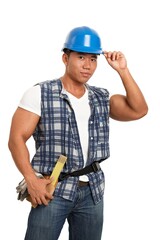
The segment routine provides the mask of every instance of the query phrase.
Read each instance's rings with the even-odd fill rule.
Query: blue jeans
[[[99,203],[95,205],[92,198],[90,189],[89,185],[84,187],[78,187],[75,201],[73,202],[66,200],[60,197],[56,197],[50,202],[48,206],[41,205],[36,208],[32,208],[28,220],[28,225],[26,233],[25,240],[57,240],[60,234],[66,219],[68,220],[69,226],[69,240],[100,240],[102,231],[103,221],[103,198]]]

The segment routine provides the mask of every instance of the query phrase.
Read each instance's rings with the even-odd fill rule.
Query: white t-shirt
[[[72,107],[74,110],[80,137],[81,144],[84,160],[84,167],[85,165],[87,160],[88,154],[88,122],[90,115],[90,109],[88,97],[88,90],[86,89],[85,93],[81,98],[77,98],[71,94],[66,91],[67,94],[70,100]],[[36,114],[40,116],[41,116],[41,90],[39,84],[28,89],[24,94],[21,100],[20,99],[19,107],[23,108]],[[85,175],[78,178],[82,181],[88,181],[88,177]]]
[[[32,112],[40,116],[41,116],[41,90],[39,85],[35,85],[37,86],[34,86],[28,89],[23,95],[20,101],[19,106],[20,107]]]

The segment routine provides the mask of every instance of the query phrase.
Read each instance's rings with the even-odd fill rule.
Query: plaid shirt
[[[61,154],[67,156],[67,161],[63,170],[64,173],[72,172],[83,168],[84,162],[82,150],[75,115],[68,97],[64,89],[61,82],[58,78],[57,80],[47,81],[39,83],[41,90],[41,117],[39,122],[33,135],[36,145],[36,153],[31,162],[34,169],[39,172],[45,175],[50,175],[55,165],[57,160]],[[89,152],[86,166],[95,161],[108,159],[109,155],[109,94],[107,90],[87,85],[89,101],[91,111],[91,115],[89,119],[88,131],[89,131]],[[78,177],[70,177],[60,182],[59,182],[54,193],[56,196],[60,196],[66,199],[73,201],[75,197],[76,190],[78,183]],[[104,193],[104,175],[101,169],[97,172],[87,174],[89,181],[92,194],[95,203],[98,203],[101,199]]]

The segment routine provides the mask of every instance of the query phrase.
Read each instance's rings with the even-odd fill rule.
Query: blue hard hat
[[[103,52],[101,46],[101,41],[99,36],[97,32],[94,30],[88,27],[84,26],[80,27],[78,27],[71,30],[67,36],[66,40],[62,49],[62,50],[67,49],[72,50],[78,52],[90,53],[97,54],[102,54]]]

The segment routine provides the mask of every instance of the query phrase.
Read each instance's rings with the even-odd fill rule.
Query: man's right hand
[[[52,181],[52,179],[49,179],[34,177],[34,180],[32,176],[32,178],[29,179],[29,178],[26,179],[27,187],[29,195],[29,199],[28,197],[27,200],[31,201],[32,205],[35,206],[45,204],[43,205],[48,205],[49,202],[53,199],[53,195],[47,191],[47,187]]]

